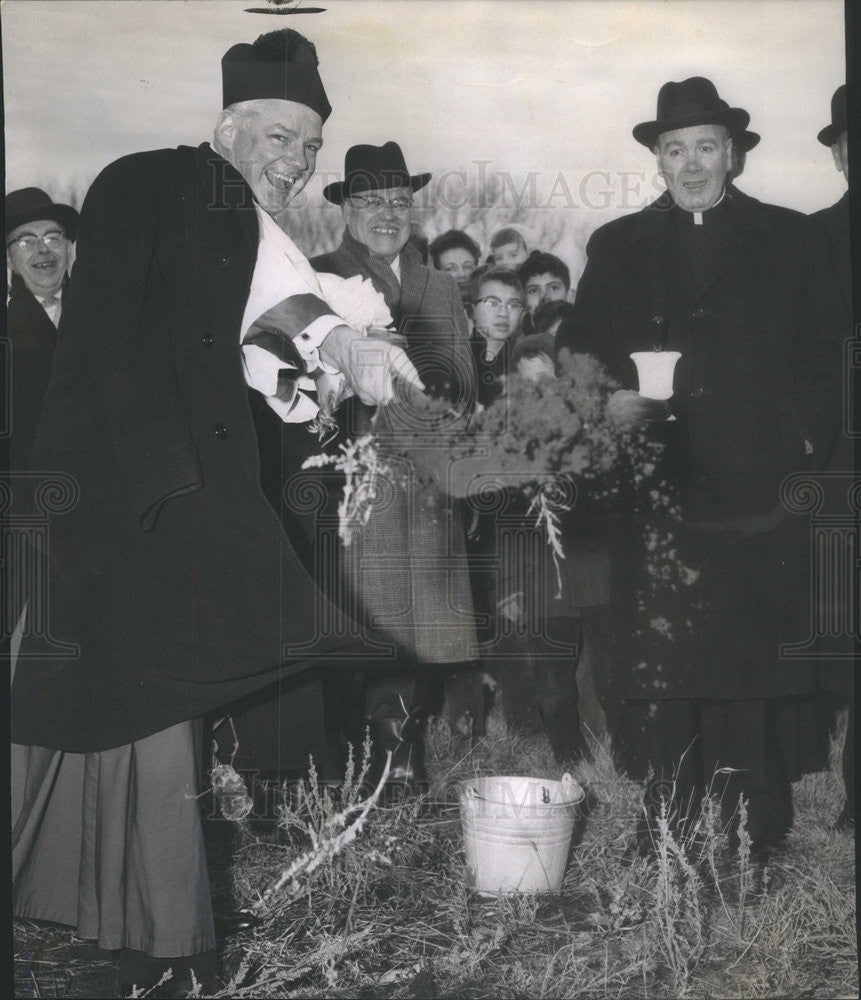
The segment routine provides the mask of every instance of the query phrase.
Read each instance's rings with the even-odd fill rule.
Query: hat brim
[[[634,127],[632,134],[636,141],[650,149],[654,148],[660,135],[674,130],[701,125],[723,125],[733,134],[745,132],[750,120],[750,114],[742,108],[729,108],[710,112],[700,112],[689,115],[666,119],[662,121],[653,121],[641,123]]]
[[[824,145],[830,147],[837,143],[841,134],[847,130],[846,127],[841,128],[833,123],[820,131],[817,136],[818,141]]]
[[[345,181],[340,181],[328,184],[323,190],[323,197],[332,204],[339,205],[343,204],[344,198],[352,194],[362,194],[372,190],[387,190],[391,188],[403,186],[395,183],[383,183],[378,187],[368,187],[345,193]],[[424,173],[417,175],[411,175],[409,179],[411,190],[414,192],[426,186],[432,177],[432,173]]]
[[[36,207],[29,210],[6,216],[5,224],[7,237],[13,230],[27,223],[44,220],[54,220],[62,226],[68,238],[74,242],[80,213],[70,206],[62,204],[54,204],[49,206]]]
[[[761,135],[752,131],[746,131],[733,138],[733,144],[739,150],[743,152],[748,152],[757,146],[761,140]]]

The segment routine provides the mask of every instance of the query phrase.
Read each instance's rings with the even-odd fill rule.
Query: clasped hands
[[[386,335],[385,331],[373,331],[373,335],[365,336],[345,324],[334,328],[321,343],[318,350],[320,358],[326,365],[338,369],[346,378],[346,395],[355,394],[362,403],[373,406],[385,405],[395,398],[394,382],[397,378],[421,390],[425,388],[414,366],[398,342],[396,335]]]

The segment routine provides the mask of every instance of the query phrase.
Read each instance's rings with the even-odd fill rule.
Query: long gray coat
[[[347,586],[367,621],[378,625],[415,653],[419,661],[438,663],[465,663],[478,655],[463,525],[458,502],[450,499],[434,486],[420,486],[410,478],[406,487],[395,481],[383,493],[367,524],[344,553],[344,574]],[[429,391],[452,401],[460,414],[468,412],[474,390],[474,375],[467,324],[457,286],[449,276],[424,266],[409,243],[400,254],[400,298],[387,300],[406,349]],[[385,294],[375,275],[344,241],[334,252],[311,259],[313,268],[347,277],[359,274],[374,281],[378,290]],[[351,400],[341,418],[345,431],[352,436],[370,430],[373,410]],[[377,419],[375,429],[396,442],[399,429],[410,429],[409,412],[390,405]],[[397,471],[409,477],[414,475],[409,465],[400,465]]]

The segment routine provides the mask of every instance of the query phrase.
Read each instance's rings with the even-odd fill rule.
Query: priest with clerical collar
[[[575,299],[574,338],[600,355],[623,386],[611,399],[611,414],[663,442],[660,471],[682,514],[673,529],[672,563],[687,567],[687,575],[675,592],[650,589],[643,539],[649,527],[630,518],[616,533],[611,606],[615,649],[599,682],[616,754],[631,777],[657,776],[647,792],[645,814],[654,820],[663,795],[681,824],[695,821],[695,805],[708,789],[719,796],[733,836],[737,835],[739,794],[747,800],[747,831],[761,856],[779,844],[793,822],[790,782],[800,776],[808,733],[799,725],[800,707],[815,689],[815,670],[803,661],[780,658],[779,647],[803,640],[810,614],[807,524],[783,507],[781,487],[790,474],[826,463],[840,419],[841,342],[846,330],[822,232],[800,213],[757,201],[729,183],[734,136],[747,136],[748,112],[722,99],[711,80],[695,77],[661,87],[655,119],[636,125],[632,136],[655,155],[666,190],[653,204],[599,228],[588,241],[586,267]],[[663,349],[681,352],[669,402],[641,397],[631,353]],[[639,843],[647,850],[651,834],[644,823]],[[669,634],[658,634],[653,623],[670,622]]]

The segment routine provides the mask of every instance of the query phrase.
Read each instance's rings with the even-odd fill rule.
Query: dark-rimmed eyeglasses
[[[399,197],[392,199],[385,199],[379,196],[373,195],[364,196],[360,195],[351,195],[350,198],[352,203],[359,208],[370,211],[377,211],[386,206],[394,212],[407,212],[413,205],[413,200],[409,198]]]
[[[52,249],[59,246],[67,240],[66,234],[58,230],[46,232],[41,237],[34,234],[23,234],[13,239],[7,243],[7,249],[10,249],[13,245],[17,245],[22,251],[28,252],[33,250],[37,247],[39,243],[43,243],[47,248]]]
[[[514,312],[523,310],[524,304],[521,300],[513,299],[504,301],[497,297],[491,295],[477,299],[475,304],[482,303],[486,303],[491,310],[496,310],[503,306],[509,312]]]

